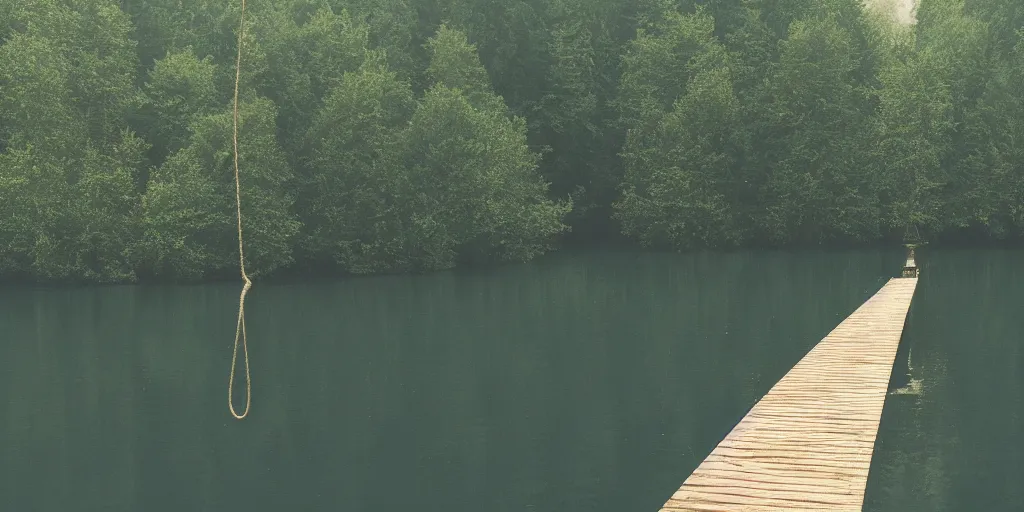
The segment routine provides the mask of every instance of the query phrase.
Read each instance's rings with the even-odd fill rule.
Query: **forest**
[[[866,8],[857,0],[247,0],[241,61],[239,145],[246,262],[257,277],[286,271],[358,274],[431,271],[481,263],[525,261],[562,246],[608,241],[665,250],[897,243],[912,232],[925,241],[1013,241],[1024,236],[1024,5],[1020,0],[920,0],[913,23],[903,23],[884,5]],[[117,282],[214,279],[238,273],[238,252],[232,148],[232,109],[241,2],[194,0],[0,0],[0,279],[37,281]]]

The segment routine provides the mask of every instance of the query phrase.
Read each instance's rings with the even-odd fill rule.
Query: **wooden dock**
[[[778,510],[861,511],[875,441],[892,368],[918,277],[892,279],[821,341],[761,399],[713,451],[665,504],[661,511],[755,511]]]

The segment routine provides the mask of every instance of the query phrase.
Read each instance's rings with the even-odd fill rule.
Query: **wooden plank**
[[[779,510],[861,511],[875,441],[892,368],[907,315],[917,283],[917,278],[897,278],[891,280],[822,340],[756,404],[664,505],[662,512],[695,511],[756,511]]]

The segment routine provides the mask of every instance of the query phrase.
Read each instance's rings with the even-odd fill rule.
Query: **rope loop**
[[[245,24],[245,0],[241,0],[241,8],[238,41],[238,51],[236,63],[236,74],[233,105],[233,136],[234,158],[234,172],[236,195],[236,206],[239,252],[240,272],[244,283],[239,300],[239,305],[228,390],[229,409],[233,417],[239,420],[244,419],[249,413],[251,402],[251,377],[248,353],[245,320],[245,300],[248,292],[252,286],[252,282],[246,272],[245,265],[241,205],[241,194],[239,166],[238,123],[239,112],[238,105],[238,95],[240,79],[240,70]],[[246,403],[245,410],[240,414],[236,411],[233,401],[233,391],[239,342],[241,341],[244,357],[246,380]]]

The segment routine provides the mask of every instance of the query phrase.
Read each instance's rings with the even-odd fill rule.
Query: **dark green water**
[[[479,272],[348,280],[321,284],[257,284],[248,304],[254,386],[253,415],[241,423],[229,417],[225,398],[238,285],[43,290],[0,289],[0,511],[245,511],[316,510],[379,511],[655,511],[748,409],[818,340],[899,270],[900,252],[844,252],[840,253],[749,253],[725,255],[559,255],[538,263]],[[920,380],[921,394],[892,396],[887,403],[865,509],[873,511],[1024,511],[1024,313],[1024,252],[930,253],[908,327],[911,377]]]
[[[871,512],[928,511],[1024,511],[1024,251],[959,251],[938,253],[929,258],[925,276],[919,283],[902,349],[909,350],[910,378],[920,380],[920,394],[890,396],[886,402],[864,509]]]

